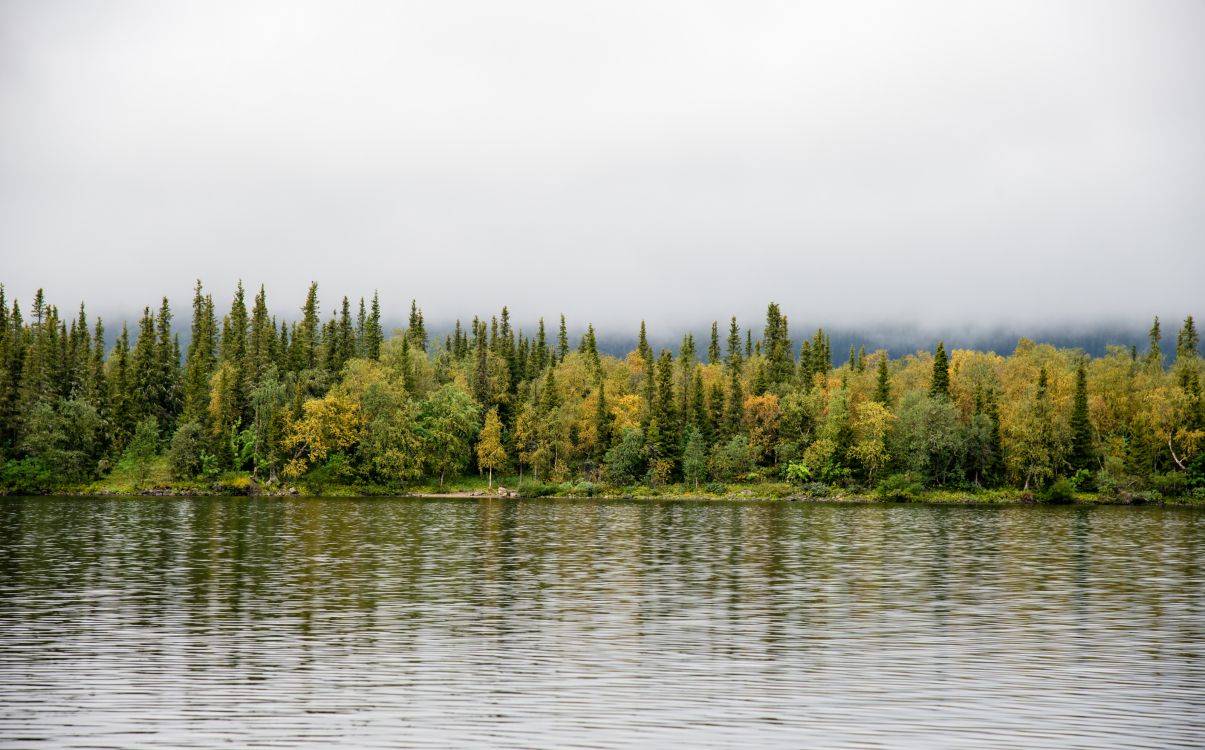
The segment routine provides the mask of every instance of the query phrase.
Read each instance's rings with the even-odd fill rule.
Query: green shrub
[[[1080,467],[1070,479],[1070,481],[1076,491],[1091,491],[1096,487],[1094,472]]]
[[[520,485],[518,491],[521,497],[532,498],[546,497],[556,494],[558,490],[558,485],[531,482]]]
[[[1041,493],[1041,502],[1049,504],[1064,504],[1073,502],[1075,489],[1072,481],[1064,477],[1061,477],[1055,481]]]
[[[704,485],[704,490],[710,494],[721,495],[726,494],[727,488],[725,484],[718,482],[711,482]]]
[[[811,498],[825,498],[831,496],[831,488],[827,485],[821,482],[809,482],[801,487],[800,492],[803,496]]]
[[[923,491],[923,484],[918,476],[912,472],[904,472],[890,475],[880,481],[876,489],[876,494],[880,499],[890,501],[907,501],[917,499]]]
[[[1153,489],[1159,492],[1164,496],[1177,497],[1187,495],[1189,489],[1186,475],[1181,472],[1170,472],[1166,474],[1152,476],[1150,484]]]
[[[1186,483],[1187,487],[1194,490],[1199,489],[1205,489],[1205,452],[1202,452],[1189,462],[1185,475]]]
[[[39,494],[47,492],[57,483],[55,474],[52,468],[39,458],[26,458],[19,461],[11,461],[4,464],[0,471],[0,490],[9,494]]]
[[[181,424],[178,428],[172,438],[168,452],[168,462],[173,478],[182,480],[193,479],[202,472],[205,467],[204,457],[205,453],[201,426],[195,420]]]

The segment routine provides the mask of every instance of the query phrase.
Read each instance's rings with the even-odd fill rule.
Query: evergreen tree
[[[567,357],[569,350],[568,336],[565,318],[564,314],[561,314],[558,334],[557,361],[562,361]]]
[[[641,320],[638,338],[637,348],[636,350],[641,359],[647,363],[653,361],[652,349],[648,342],[647,337],[645,321]]]
[[[277,345],[275,324],[270,317],[266,302],[266,292],[262,285],[255,298],[251,317],[250,336],[248,343],[248,354],[249,360],[247,370],[249,385],[258,384],[269,367],[273,366],[277,359]]]
[[[874,395],[874,400],[882,405],[890,407],[891,403],[891,386],[888,362],[888,355],[886,351],[882,351],[879,357],[876,385],[876,389]]]
[[[718,321],[712,321],[708,350],[708,364],[717,364],[720,360],[721,354],[718,333]]]
[[[727,412],[724,385],[718,381],[712,384],[707,398],[707,419],[704,434],[709,443],[715,442],[718,436],[723,435],[726,430],[725,416]]]
[[[337,341],[335,349],[336,361],[332,370],[338,372],[342,370],[347,361],[356,356],[356,340],[348,296],[343,296],[337,330]]]
[[[379,360],[381,346],[384,340],[384,336],[381,321],[381,313],[379,301],[379,293],[374,291],[369,314],[365,322],[363,343],[363,353],[366,358],[373,360]],[[459,328],[459,321],[456,322]]]
[[[1190,314],[1185,320],[1183,326],[1177,336],[1177,361],[1190,360],[1195,362],[1200,356],[1200,342],[1193,318]]]
[[[484,408],[490,408],[492,404],[492,390],[490,378],[488,355],[489,355],[485,324],[480,323],[476,325],[475,342],[475,364],[473,382],[473,394],[478,403]]]
[[[407,336],[409,337],[411,345],[425,352],[427,350],[429,342],[422,312],[417,306],[416,301],[412,300],[408,323]]]
[[[773,387],[788,383],[794,372],[793,346],[789,337],[787,317],[781,314],[777,304],[772,303],[768,306],[766,324],[763,335],[764,346],[763,351],[766,359],[765,378],[768,387]]]
[[[662,349],[656,367],[656,392],[653,408],[653,419],[659,427],[659,437],[655,440],[653,436],[646,436],[646,443],[658,458],[676,461],[680,438],[673,386],[673,358],[669,350]]]
[[[1074,470],[1082,469],[1089,470],[1096,468],[1095,452],[1093,445],[1093,429],[1090,421],[1086,369],[1082,361],[1076,369],[1076,383],[1070,420],[1071,436],[1071,448],[1069,458],[1070,467]]]
[[[609,410],[606,397],[605,381],[599,379],[597,386],[597,396],[594,418],[594,425],[596,437],[595,444],[595,459],[601,461],[611,446],[612,438],[612,416]]]
[[[687,411],[688,417],[685,423],[699,430],[706,437],[710,431],[708,415],[705,401],[703,380],[697,364],[691,380],[691,393],[689,407]]]
[[[550,354],[547,343],[546,338],[544,319],[541,317],[539,320],[535,345],[533,352],[533,370],[532,377],[537,373],[542,373],[548,363]]]
[[[929,393],[931,397],[942,397],[948,399],[950,395],[949,390],[950,384],[949,363],[944,346],[944,342],[939,341],[936,350]]]
[[[155,351],[156,366],[159,380],[159,401],[156,406],[157,416],[161,429],[167,429],[172,426],[181,406],[181,378],[180,353],[178,339],[172,334],[171,327],[172,315],[167,297],[163,296],[157,320]]]
[[[735,315],[731,319],[727,344],[727,365],[730,370],[740,371],[742,364],[742,358],[740,348],[740,331]]]
[[[134,387],[129,358],[129,337],[127,325],[123,321],[122,330],[109,357],[107,379],[109,383],[111,412],[110,425],[112,437],[111,441],[113,449],[118,453],[123,450],[134,430],[135,424],[138,420],[137,409],[133,396]]]
[[[156,341],[155,318],[149,307],[145,307],[144,312],[139,324],[139,335],[134,345],[130,360],[132,390],[130,394],[132,401],[132,411],[136,421],[153,416],[160,425],[166,421],[160,411],[161,397],[160,393],[161,385],[159,369],[156,353]]]
[[[96,407],[98,413],[102,419],[107,418],[108,412],[108,386],[105,374],[105,336],[103,323],[101,319],[97,318],[93,338],[93,346],[89,364],[91,375],[89,380],[90,388],[84,398]]]
[[[726,438],[735,436],[741,433],[743,419],[743,413],[744,393],[739,370],[735,368],[730,368],[728,390],[725,400],[725,409],[721,431],[721,435]]]
[[[1163,359],[1160,346],[1161,338],[1161,331],[1159,317],[1154,318],[1153,324],[1148,334],[1149,345],[1148,352],[1146,356],[1146,362],[1148,366],[1162,368]]]
[[[305,304],[302,309],[303,316],[301,322],[295,328],[292,338],[292,365],[295,370],[316,369],[319,363],[319,351],[321,324],[319,318],[318,286],[316,282],[311,282]]]

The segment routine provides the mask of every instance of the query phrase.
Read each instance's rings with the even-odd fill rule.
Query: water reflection
[[[210,747],[215,745],[500,746],[1151,747],[1198,747],[1205,743],[1205,639],[1202,512],[1159,508],[956,508],[752,503],[381,500],[120,499],[0,498],[0,743],[27,746]]]

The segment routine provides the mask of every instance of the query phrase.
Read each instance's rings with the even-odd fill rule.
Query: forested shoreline
[[[563,315],[554,330],[516,331],[506,308],[487,320],[477,317],[432,341],[417,304],[412,302],[407,326],[385,336],[378,297],[342,302],[326,317],[312,283],[296,321],[272,317],[263,286],[249,301],[240,282],[229,306],[219,307],[198,281],[192,303],[191,336],[182,350],[168,299],[146,308],[135,332],[123,325],[113,346],[106,348],[104,321],[89,319],[82,303],[77,315],[65,316],[39,292],[27,309],[0,290],[0,491],[7,494],[162,490],[271,492],[338,488],[380,493],[439,487],[473,476],[483,488],[502,475],[529,494],[602,494],[628,491],[721,495],[746,486],[774,485],[782,492],[815,497],[837,493],[909,500],[933,490],[970,493],[1000,490],[1025,499],[1067,501],[1084,492],[1123,503],[1205,497],[1205,411],[1199,338],[1191,315],[1179,327],[1175,352],[1163,354],[1157,317],[1146,350],[1116,346],[1100,357],[1021,339],[1011,354],[936,347],[898,358],[856,347],[837,356],[822,328],[796,341],[778,305],[771,303],[758,327],[716,321],[704,342],[687,334],[676,349],[653,350],[642,322],[637,347],[621,359],[599,352],[593,325],[571,342]]]

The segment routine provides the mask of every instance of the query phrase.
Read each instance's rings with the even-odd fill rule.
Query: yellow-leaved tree
[[[487,469],[489,473],[489,487],[492,488],[492,474],[494,469],[502,467],[508,458],[502,440],[502,425],[497,408],[493,408],[487,414],[477,445],[476,450],[479,467]]]
[[[353,446],[359,441],[363,427],[360,406],[356,401],[344,395],[332,392],[319,399],[309,399],[304,403],[302,416],[287,423],[284,446],[292,455],[285,468],[285,475],[292,477],[301,476],[313,465],[326,459],[329,455]]]

